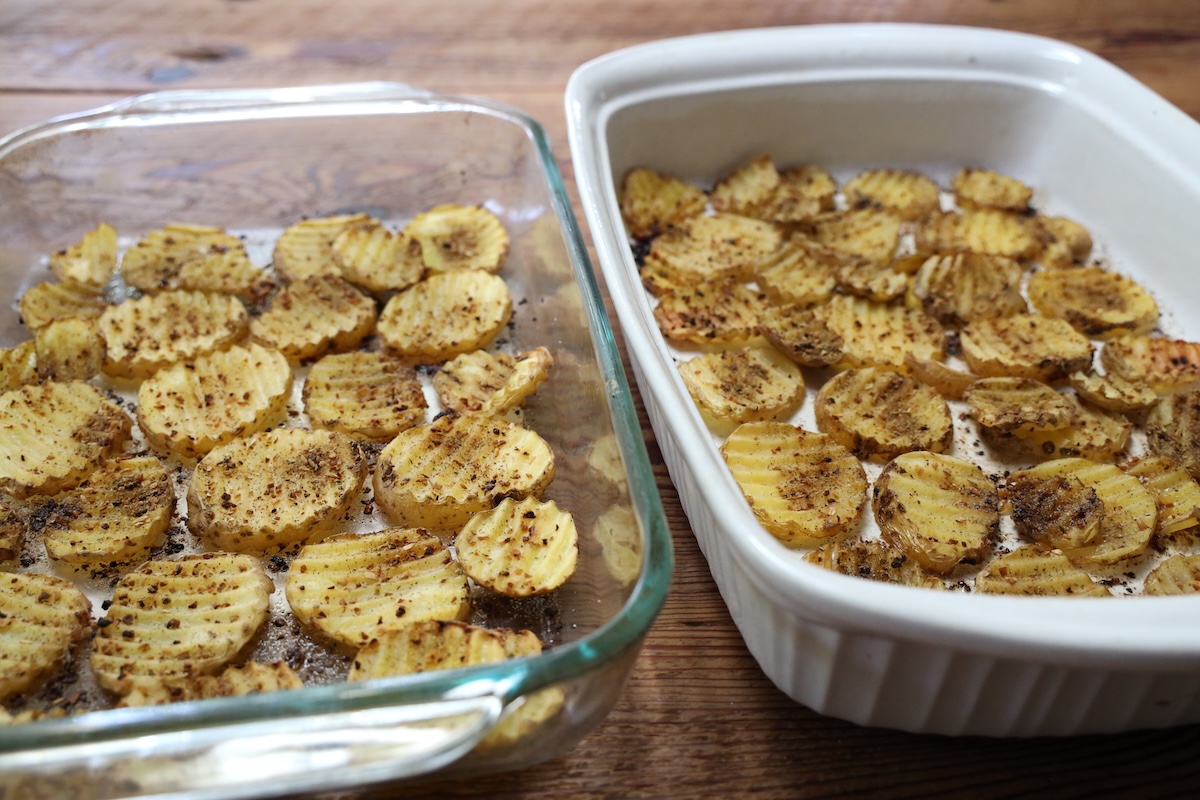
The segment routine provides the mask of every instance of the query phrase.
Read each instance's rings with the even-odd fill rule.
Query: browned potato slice
[[[879,265],[890,265],[898,247],[902,219],[889,211],[872,207],[863,207],[825,213],[812,218],[810,222],[811,236],[819,243],[838,250],[855,254]]]
[[[184,291],[166,291],[128,300],[106,309],[99,319],[100,330],[107,345],[104,372],[112,376],[127,378],[146,378],[165,367],[178,362],[190,361],[241,339],[247,331],[248,317],[245,307],[235,298],[221,294]]]
[[[1019,438],[1003,440],[990,435],[994,432],[984,429],[985,438],[1000,449],[1010,449],[1014,456],[1036,460],[1059,457],[1081,457],[1105,461],[1114,459],[1124,451],[1130,440],[1133,425],[1122,415],[1090,407],[1074,401],[1075,409],[1068,425],[1060,428],[1022,433]]]
[[[91,625],[90,600],[70,582],[53,575],[4,573],[0,580],[0,656],[0,699],[5,699],[33,688],[57,671],[66,660],[73,648],[87,638]]]
[[[643,557],[642,538],[637,520],[630,506],[618,504],[611,506],[597,516],[593,530],[593,537],[601,547],[603,560],[609,572],[621,585],[626,586],[633,582],[641,572]]]
[[[903,220],[910,221],[921,219],[940,208],[940,191],[936,183],[925,176],[914,172],[895,169],[871,169],[860,173],[846,183],[843,189],[847,203],[852,207],[876,206],[885,209]]]
[[[306,219],[289,226],[278,238],[273,253],[273,265],[277,273],[286,281],[294,281],[322,274],[340,275],[340,270],[333,251],[333,242],[346,228],[376,222],[366,213],[356,213]]]
[[[1036,257],[1041,249],[1043,236],[1038,219],[1023,214],[992,208],[967,209],[960,212],[934,212],[921,224],[916,234],[916,249],[922,253],[973,252],[1007,257],[1022,260]]]
[[[980,319],[969,322],[961,331],[962,354],[973,372],[985,377],[1011,376],[1031,378],[1044,381],[1054,381],[1091,365],[1093,348],[1088,339],[1063,320],[1038,314],[1019,314],[1008,317]]]
[[[803,402],[805,391],[804,377],[798,365],[773,348],[757,347],[702,354],[680,364],[679,371],[688,391],[709,428],[719,435],[727,435],[740,424],[754,420],[779,420],[790,416]]]
[[[754,277],[763,292],[774,304],[809,304],[826,302],[837,288],[839,272],[847,262],[858,263],[857,257],[819,244],[803,236],[794,236],[783,245],[781,249],[759,264]]]
[[[1107,340],[1100,351],[1100,361],[1109,374],[1113,374],[1133,383],[1147,386],[1161,393],[1166,393],[1200,379],[1200,343],[1188,341],[1146,336],[1126,336]]]
[[[928,360],[942,360],[945,356],[945,336],[940,324],[922,311],[902,306],[877,304],[860,298],[838,295],[825,305],[816,307],[814,311],[843,342],[844,355],[839,365],[845,367],[866,367],[871,366],[902,367],[909,355]]]
[[[531,597],[546,594],[558,588],[574,574],[578,558],[578,536],[572,515],[551,501],[543,502],[531,496],[519,501],[504,497],[494,508],[474,515],[455,538],[455,550],[464,572],[477,584],[508,597]]]
[[[119,449],[130,437],[132,423],[124,411],[99,390],[89,384],[75,381],[62,383],[50,381],[0,394],[0,490],[19,498],[32,494],[51,494],[76,486],[98,467],[103,459]]]
[[[1038,271],[1031,276],[1027,288],[1031,304],[1043,314],[1064,319],[1087,336],[1104,338],[1147,332],[1157,324],[1159,317],[1159,306],[1146,290],[1130,278],[1098,267],[1089,266],[1072,269],[1054,269]]]
[[[982,563],[990,552],[999,533],[999,497],[995,486],[979,467],[967,461],[943,454],[917,451],[902,454],[891,461],[876,480],[873,490],[874,513],[884,541],[901,550],[928,571],[941,575],[948,574],[961,564],[972,565]]]
[[[459,354],[486,347],[508,323],[512,312],[512,299],[502,278],[479,270],[458,270],[451,272],[434,274],[390,299],[378,319],[378,332],[388,350],[396,355],[424,363],[433,363],[450,359]]]
[[[339,534],[303,548],[291,566],[285,585],[285,595],[295,617],[321,637],[355,649],[382,635],[427,620],[455,620],[465,618],[469,611],[469,590],[467,578],[447,547],[423,530],[392,528],[369,534]]]
[[[0,494],[0,561],[10,561],[16,559],[22,552],[29,530],[26,505],[4,494]]]
[[[1156,404],[1159,398],[1156,392],[1147,386],[1130,382],[1114,371],[1103,375],[1093,372],[1077,371],[1068,376],[1069,383],[1079,397],[1095,406],[1106,410],[1124,413],[1144,410]]]
[[[542,346],[515,356],[481,350],[462,354],[447,362],[432,378],[432,385],[444,408],[460,413],[477,412],[498,416],[518,407],[548,378],[553,359],[549,351]]]
[[[242,247],[209,254],[190,259],[181,264],[175,278],[169,282],[168,287],[199,291],[208,291],[238,296],[254,303],[260,302],[269,295],[274,286],[272,278],[252,263]]]
[[[1062,217],[1038,217],[1043,230],[1045,241],[1038,259],[1044,266],[1055,268],[1067,268],[1083,263],[1091,253],[1093,246],[1093,240],[1087,229],[1075,221]]]
[[[761,155],[740,166],[731,173],[714,184],[709,199],[714,210],[720,213],[727,213],[748,216],[756,216],[758,208],[771,198],[780,183],[780,175],[769,155]]]
[[[1167,457],[1183,468],[1194,478],[1200,479],[1200,388],[1174,393],[1161,399],[1150,412],[1145,423],[1147,448],[1151,454]]]
[[[332,252],[344,278],[351,283],[376,295],[403,290],[417,283],[424,276],[425,268],[420,241],[404,233],[394,234],[381,224],[368,223],[347,227],[332,242]]]
[[[1176,555],[1165,560],[1151,571],[1146,577],[1144,585],[1144,594],[1152,596],[1161,596],[1200,593],[1200,554]]]
[[[479,627],[456,621],[429,620],[383,631],[359,650],[350,669],[348,680],[354,682],[398,675],[403,675],[501,662],[507,658],[503,634],[499,631]]]
[[[9,391],[39,380],[37,369],[37,349],[35,340],[27,340],[10,348],[0,349],[0,392]]]
[[[1005,482],[1007,497],[1012,506],[1012,520],[1019,535],[1026,540],[1045,547],[1063,550],[1074,549],[1088,544],[1099,536],[1105,513],[1104,506],[1094,487],[1083,483],[1077,476],[1068,472],[1060,474],[1040,474],[1024,472],[1015,472],[1008,476]]]
[[[250,332],[253,339],[266,346],[276,349],[293,361],[304,360],[331,352],[343,352],[357,347],[375,328],[376,302],[341,277],[325,274],[295,280],[272,299],[269,309],[250,323]]]
[[[50,269],[59,280],[94,287],[104,286],[116,269],[118,258],[118,233],[111,225],[101,222],[93,229],[84,234],[80,241],[51,255],[49,262]]]
[[[718,348],[751,345],[759,330],[758,318],[765,305],[765,297],[750,287],[731,278],[706,281],[671,293],[663,297],[652,313],[664,336],[674,342],[710,348]]]
[[[800,305],[770,306],[763,311],[760,320],[760,332],[771,345],[801,366],[828,366],[838,362],[844,357],[844,343],[840,336],[833,332],[821,317],[813,312],[809,307]]]
[[[215,290],[215,287],[183,286],[179,273],[185,264],[194,260],[203,261],[211,257],[219,258],[225,254],[234,254],[241,259],[246,255],[241,239],[217,227],[187,224],[168,224],[162,228],[149,232],[126,251],[121,262],[121,275],[127,284],[139,290],[148,292],[169,289]]]
[[[1045,462],[1012,475],[1008,480],[1075,478],[1095,491],[1104,507],[1099,533],[1082,546],[1061,548],[1071,562],[1081,567],[1111,565],[1139,555],[1145,551],[1156,526],[1157,508],[1154,496],[1134,476],[1127,474],[1114,465],[1081,458],[1063,458]]]
[[[936,391],[899,372],[875,368],[848,369],[837,374],[821,387],[814,404],[818,429],[861,458],[886,461],[902,453],[915,450],[946,451],[953,442],[953,423],[947,403]]]
[[[866,501],[868,484],[862,465],[849,451],[824,434],[809,432],[783,422],[750,422],[739,426],[721,446],[720,451],[757,519],[773,535],[787,546],[810,546],[847,535],[859,521]]]
[[[513,423],[481,415],[469,414],[460,416],[446,415],[427,425],[403,431],[380,452],[374,480],[375,499],[386,514],[400,525],[428,528],[444,532],[460,530],[473,514],[493,507],[499,498],[537,496],[552,481],[555,467],[554,452],[537,433]]]
[[[1009,377],[993,377],[980,379],[968,386],[963,395],[977,424],[986,429],[1002,434],[1010,434],[1021,437],[1041,431],[1051,431],[1067,427],[1073,423],[1079,411],[1079,405],[1074,399],[1057,391],[1053,387],[1031,378]]]
[[[500,269],[509,250],[509,237],[501,221],[490,211],[479,205],[469,206],[447,204],[437,206],[417,215],[404,227],[404,234],[419,242],[425,268],[435,272],[470,269],[494,272]]]
[[[78,487],[51,497],[31,515],[33,531],[41,534],[48,555],[55,560],[72,564],[126,564],[145,560],[149,549],[158,544],[170,524],[176,500],[173,484],[165,466],[154,456],[138,456],[107,462],[98,468]]]
[[[780,249],[783,242],[781,229],[773,223],[731,214],[718,214],[691,218],[665,232],[653,240],[642,271],[642,282],[654,295],[662,295],[677,288],[692,286],[701,282],[728,276],[741,280],[749,280],[758,266]]]
[[[116,587],[105,618],[101,622],[93,644],[91,666],[101,687],[125,695],[143,682],[211,674],[230,663],[251,640],[268,615],[268,601],[274,586],[259,562],[250,556],[224,553],[207,553],[170,560],[149,561],[123,577]]]
[[[904,295],[909,287],[910,280],[907,274],[893,270],[890,266],[882,265],[860,259],[858,264],[844,264],[837,272],[838,287],[845,293],[880,303],[889,302]]]
[[[1076,566],[1062,553],[1054,550],[1045,550],[1033,545],[1025,545],[990,562],[975,579],[975,590],[982,593],[1033,596],[1067,596],[1102,597],[1111,596],[1110,590]]]
[[[363,487],[367,468],[363,454],[350,438],[338,432],[284,428],[238,438],[214,448],[199,461],[191,477],[187,495],[189,528],[215,549],[237,552],[263,552],[318,538],[335,530]]]
[[[38,376],[42,379],[63,381],[78,380],[86,381],[100,374],[104,366],[107,349],[98,322],[94,319],[67,318],[53,321],[36,330],[34,343]]]
[[[230,666],[218,675],[199,675],[164,679],[160,681],[145,681],[138,683],[130,693],[122,697],[117,708],[156,705],[223,697],[232,697],[303,688],[303,682],[287,663],[281,661],[268,664],[252,661],[242,666]]]
[[[620,192],[620,205],[622,216],[632,237],[642,238],[660,233],[690,217],[702,214],[708,199],[698,187],[673,177],[666,176],[647,168],[637,168],[629,172],[623,179]]]
[[[804,222],[821,213],[834,210],[837,185],[832,175],[822,166],[809,164],[791,167],[778,171],[779,180],[768,197],[760,202],[753,215],[759,218],[775,222],[788,224]]]
[[[358,351],[326,355],[310,368],[302,393],[304,406],[313,427],[338,431],[360,441],[388,441],[401,431],[424,422],[428,405],[422,386],[414,368],[399,359],[378,352]]]
[[[18,304],[21,319],[30,330],[37,330],[55,320],[72,317],[90,319],[98,318],[109,305],[98,288],[72,283],[41,282],[29,288],[21,297]]]
[[[925,311],[945,324],[957,326],[978,318],[1009,316],[1027,311],[1027,305],[1020,291],[1023,269],[1020,264],[1011,258],[969,252],[937,255],[930,256],[920,267],[912,284],[912,295]]]
[[[1144,456],[1121,466],[1125,472],[1138,478],[1154,496],[1158,511],[1157,533],[1170,534],[1191,528],[1200,523],[1200,483],[1172,460],[1161,456]]]
[[[160,371],[139,385],[137,407],[138,422],[148,441],[159,449],[188,458],[196,458],[231,439],[264,429],[284,414],[291,389],[292,371],[283,353],[255,344],[207,354],[190,364],[178,364]]]
[[[852,539],[835,541],[805,555],[806,561],[841,574],[889,583],[935,589],[946,589],[943,580],[925,571],[916,560],[911,559],[901,550],[879,539],[865,540]]]
[[[993,208],[1016,212],[1027,211],[1034,191],[1018,179],[989,170],[968,167],[960,170],[953,176],[951,186],[959,203],[967,207],[978,207]]]
[[[978,376],[953,368],[938,360],[921,358],[909,353],[905,357],[903,366],[914,379],[931,387],[948,400],[960,400],[969,385],[978,380]]]

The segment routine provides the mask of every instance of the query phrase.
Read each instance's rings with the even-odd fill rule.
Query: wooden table
[[[609,50],[652,39],[721,29],[810,23],[899,21],[979,25],[1042,34],[1083,46],[1118,64],[1195,117],[1200,118],[1200,3],[1196,0],[723,0],[589,0],[553,2],[526,0],[203,0],[175,3],[129,0],[5,0],[0,5],[0,133],[63,112],[85,109],[134,93],[173,88],[270,86],[386,79],[446,92],[491,96],[523,108],[544,122],[572,191],[561,93],[574,67]],[[1138,797],[1193,796],[1200,781],[1200,728],[1055,740],[1000,741],[940,738],[866,729],[820,716],[790,701],[767,681],[745,649],[713,585],[646,424],[647,439],[677,549],[677,565],[671,597],[650,636],[622,700],[603,724],[568,755],[525,772],[403,790],[404,798],[503,798],[548,796],[592,798],[681,797],[973,796]],[[401,794],[377,788],[360,796],[381,799]]]

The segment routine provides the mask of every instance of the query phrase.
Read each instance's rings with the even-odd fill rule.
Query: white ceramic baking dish
[[[579,67],[568,84],[566,103],[572,155],[584,211],[658,441],[710,569],[749,648],[770,678],[792,698],[822,713],[866,724],[923,732],[1004,736],[1060,735],[1160,727],[1200,721],[1200,602],[1194,598],[1042,599],[927,591],[840,576],[804,562],[763,530],[742,498],[679,377],[674,359],[655,325],[618,209],[617,182],[633,166],[646,166],[706,185],[758,153],[769,153],[779,163],[821,163],[843,179],[866,167],[918,168],[945,185],[960,166],[984,166],[1015,175],[1035,186],[1037,207],[1086,222],[1107,256],[1161,297],[1181,335],[1196,338],[1200,299],[1194,291],[1195,213],[1200,206],[1200,125],[1116,67],[1076,47],[1043,38],[988,30],[902,24],[817,26],[717,33],[651,43],[609,54]]]

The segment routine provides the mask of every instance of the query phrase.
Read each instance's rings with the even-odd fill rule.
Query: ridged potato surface
[[[509,597],[533,597],[554,591],[574,575],[579,555],[578,535],[572,515],[553,502],[528,497],[521,500],[503,499],[493,508],[474,515],[455,537],[455,550],[465,573],[477,584]]]
[[[57,282],[43,281],[32,286],[23,293],[18,302],[18,308],[22,322],[31,330],[36,330],[55,320],[70,318],[94,319],[99,317],[109,307],[100,288],[72,282]]]
[[[517,355],[481,350],[464,353],[443,364],[432,378],[432,385],[443,407],[457,413],[478,412],[498,417],[518,407],[548,378],[553,361],[550,351],[543,347],[538,348]]]
[[[1057,380],[1091,365],[1094,348],[1091,342],[1064,320],[1035,313],[1023,313],[1006,317],[977,319],[966,324],[961,331],[962,354],[973,372],[983,377],[1015,376],[1048,381]]]
[[[334,239],[331,246],[334,258],[345,280],[371,293],[382,294],[403,290],[419,281],[424,275],[425,265],[421,257],[421,245],[419,241],[405,234],[396,234],[377,222],[348,226]]]
[[[344,230],[350,227],[376,222],[370,216],[364,213],[334,215],[304,219],[289,226],[277,238],[273,252],[272,264],[277,274],[287,282],[297,281],[317,275],[340,275],[341,271],[334,252],[333,243]]]
[[[852,178],[842,187],[847,202],[851,207],[870,206],[880,206],[905,221],[919,220],[940,208],[940,190],[936,183],[929,178],[917,172],[889,168],[864,170]]]
[[[107,346],[104,371],[111,376],[123,378],[145,378],[172,364],[189,361],[233,343],[244,337],[249,324],[247,311],[240,301],[227,295],[179,290],[144,295],[107,308],[100,317],[100,329]]]
[[[875,368],[844,370],[827,381],[818,392],[814,405],[817,428],[862,459],[886,461],[904,452],[919,450],[944,452],[952,445],[954,431],[953,422],[947,402],[934,390],[899,372]]]
[[[1030,276],[1027,289],[1032,305],[1042,313],[1063,319],[1089,337],[1108,338],[1115,336],[1146,333],[1159,322],[1159,309],[1156,301],[1142,286],[1127,276],[1096,266],[1082,266],[1077,268],[1041,270]]]
[[[620,210],[627,228],[633,237],[644,237],[658,233],[677,223],[703,212],[707,201],[705,194],[698,188],[682,180],[645,168],[637,168],[626,174],[622,180],[619,195]]]
[[[803,374],[797,365],[774,348],[757,347],[702,354],[680,364],[679,372],[690,395],[710,429],[725,436],[739,425],[748,421],[784,419],[797,409],[803,401],[806,391]]]
[[[60,669],[73,649],[88,637],[91,627],[91,604],[85,595],[67,580],[52,575],[5,573],[0,577],[0,699],[6,699],[35,687]]]
[[[103,287],[117,268],[119,251],[117,229],[102,221],[94,228],[86,232],[79,241],[64,249],[57,251],[50,256],[49,268],[60,281],[95,287]]]
[[[470,269],[433,274],[389,300],[378,318],[377,328],[386,350],[398,356],[424,364],[444,361],[462,353],[484,348],[493,341],[512,316],[512,298],[503,279],[489,272]]]
[[[259,343],[280,351],[292,361],[300,361],[333,352],[343,352],[357,347],[374,329],[376,318],[376,305],[374,300],[337,275],[321,274],[295,280],[272,298],[269,309],[249,323],[251,337]]]
[[[1006,316],[1027,311],[1027,303],[1021,291],[1024,270],[1019,262],[1006,257],[967,252],[934,255],[925,260],[916,273],[911,290],[914,300],[927,312],[944,324],[961,325],[974,319]]]
[[[1169,535],[1192,528],[1200,523],[1200,483],[1172,459],[1162,456],[1146,455],[1120,465],[1125,472],[1137,478],[1154,496],[1158,511],[1156,533]]]
[[[138,682],[130,693],[122,697],[116,707],[130,707],[158,705],[223,697],[233,697],[303,688],[303,681],[287,663],[281,661],[268,664],[252,661],[242,666],[229,666],[218,675],[197,675],[164,679],[160,681],[149,680]]]
[[[360,441],[387,442],[401,431],[423,423],[428,406],[423,388],[414,368],[400,359],[376,351],[356,351],[326,355],[311,366],[301,392],[304,408],[313,427],[338,431]]]
[[[994,559],[980,572],[975,581],[976,591],[987,594],[1001,594],[1027,596],[1055,596],[1110,597],[1111,591],[1074,564],[1060,551],[1043,549],[1033,545],[1025,545]]]
[[[1118,376],[1132,383],[1146,386],[1158,392],[1166,394],[1200,379],[1200,343],[1172,338],[1141,335],[1115,337],[1106,341],[1100,351],[1100,362],[1109,374]]]
[[[43,380],[72,381],[88,381],[101,374],[104,367],[107,350],[105,340],[97,321],[93,319],[66,318],[53,321],[35,331],[34,338],[37,377]]]

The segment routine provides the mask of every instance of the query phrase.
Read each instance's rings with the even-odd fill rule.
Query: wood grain
[[[398,3],[381,0],[199,0],[174,4],[137,0],[8,0],[0,6],[0,127],[6,132],[53,115],[82,110],[134,93],[180,88],[273,86],[389,79],[450,93],[489,96],[518,106],[543,121],[573,194],[561,94],[573,69],[588,59],[641,41],[721,29],[834,22],[911,22],[985,26],[1043,35],[1080,45],[1117,64],[1196,118],[1200,118],[1200,2],[1189,0],[768,0],[582,0],[556,3],[537,0],[413,0]],[[746,650],[707,572],[643,414],[642,421],[677,550],[677,569],[667,605],[651,633],[620,703],[600,726],[567,755],[528,770],[467,781],[369,789],[344,795],[357,798],[433,798],[842,797],[1189,797],[1200,782],[1200,728],[1051,740],[954,739],[867,729],[818,715],[792,702],[769,683]]]

